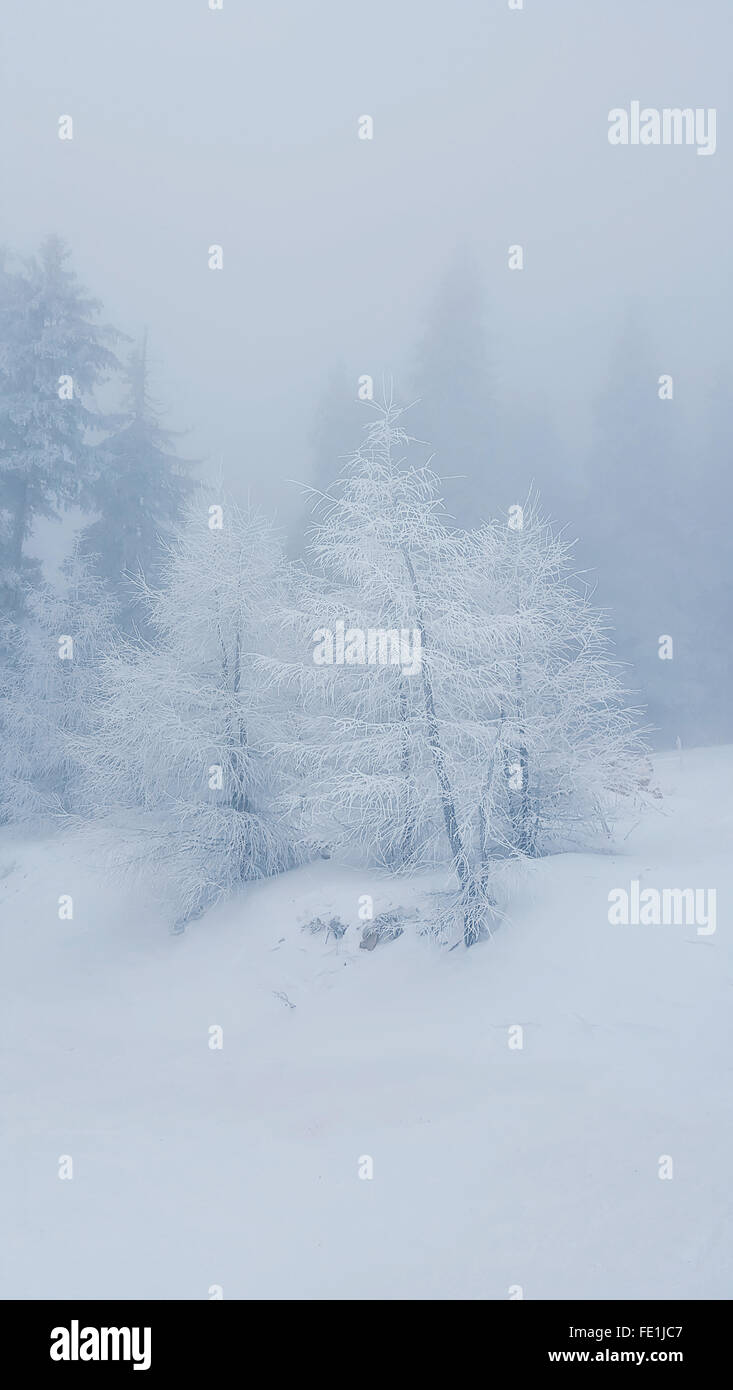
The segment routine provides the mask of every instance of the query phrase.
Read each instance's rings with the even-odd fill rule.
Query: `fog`
[[[141,1370],[179,1353],[211,1370],[212,1338],[183,1333],[170,1302],[262,1299],[547,1301],[547,1334],[512,1338],[512,1358],[657,1361],[713,1354],[709,1325],[697,1348],[686,1299],[707,1308],[731,1294],[730,1131],[719,1098],[730,1088],[733,865],[732,559],[731,0],[4,0],[0,39],[0,1048],[7,1057],[0,1296],[11,1300],[10,1344],[52,1360],[125,1359]],[[38,1339],[18,1323],[21,1299],[44,1300]],[[95,1328],[99,1300],[128,1300]]]
[[[411,428],[437,448],[435,467],[446,476],[459,472],[420,373],[421,352],[446,277],[465,271],[476,288],[477,321],[485,333],[486,367],[468,364],[485,384],[485,415],[501,434],[502,469],[521,498],[533,479],[559,522],[582,538],[597,459],[593,421],[630,315],[638,326],[652,399],[661,373],[674,376],[674,438],[686,442],[663,467],[670,494],[661,502],[656,539],[629,513],[627,540],[638,524],[651,567],[666,544],[664,515],[678,487],[693,488],[712,390],[731,379],[729,71],[733,18],[728,0],[618,0],[612,7],[576,0],[509,8],[505,0],[417,0],[246,5],[229,0],[216,12],[203,0],[126,0],[123,6],[29,0],[6,7],[1,38],[3,241],[27,253],[51,230],[68,241],[80,279],[104,304],[103,317],[133,336],[148,326],[155,396],[203,470],[297,529],[302,482],[325,468],[313,455],[325,404],[340,388],[355,398],[359,375],[394,378],[401,399],[415,400]],[[716,109],[717,149],[706,159],[691,147],[621,148],[608,144],[608,112],[638,99],[643,106]],[[486,507],[506,506],[506,484],[493,485],[494,450],[468,426],[462,449],[484,459]],[[681,731],[698,742],[726,733],[718,717]],[[653,635],[673,631],[676,611],[666,606]],[[223,272],[208,270],[208,247],[223,246]],[[508,247],[524,249],[524,271],[508,270]],[[61,114],[73,116],[73,141],[57,138]],[[373,140],[358,139],[358,120],[372,116]],[[346,453],[359,439],[333,439],[333,454]],[[444,360],[457,360],[448,340]]]

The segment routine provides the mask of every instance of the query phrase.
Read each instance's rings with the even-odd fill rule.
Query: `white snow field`
[[[0,842],[4,1051],[3,1297],[208,1299],[219,1285],[225,1298],[340,1299],[507,1299],[514,1285],[530,1298],[722,1298],[731,1296],[731,1095],[733,749],[705,749],[657,759],[664,809],[636,828],[611,856],[564,855],[533,864],[511,905],[511,918],[488,943],[449,952],[409,929],[395,942],[359,951],[358,898],[372,892],[375,912],[417,901],[426,882],[399,882],[323,862],[247,889],[174,937],[140,890],[131,898],[60,838],[31,843],[6,830]],[[705,937],[692,926],[610,926],[607,894],[635,878],[644,886],[717,889],[717,931]],[[339,944],[308,935],[301,923],[337,912],[350,927]],[[58,920],[58,898],[73,894],[73,921]],[[524,1048],[509,1048],[509,1028],[524,1028]],[[223,1049],[208,1047],[214,1025],[223,1028]],[[71,1180],[58,1177],[64,1154],[74,1161]],[[663,1155],[673,1160],[672,1180],[658,1176]],[[364,1155],[373,1159],[373,1178],[358,1176]]]

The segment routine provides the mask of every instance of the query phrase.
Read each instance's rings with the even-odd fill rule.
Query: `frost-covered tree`
[[[99,516],[81,533],[82,552],[91,554],[97,572],[105,578],[120,602],[120,625],[129,631],[136,616],[133,603],[134,592],[130,577],[142,573],[150,585],[155,586],[163,556],[163,542],[172,536],[190,488],[187,473],[188,465],[175,454],[173,435],[161,427],[157,410],[150,396],[146,335],[130,355],[125,370],[126,396],[120,426],[94,450],[95,472],[91,487],[91,502]]]
[[[494,677],[500,705],[491,718],[496,737],[479,806],[479,853],[485,862],[497,853],[533,857],[555,850],[593,843],[598,834],[607,834],[614,818],[647,799],[650,771],[639,734],[639,712],[630,706],[622,668],[613,658],[606,615],[594,606],[587,586],[572,568],[572,550],[542,516],[536,499],[530,498],[524,507],[513,506],[506,521],[489,523],[466,538],[466,559],[472,574],[471,589],[489,634],[504,620],[508,636]]]
[[[513,510],[512,525],[493,523],[468,533],[448,526],[435,473],[405,460],[411,442],[402,428],[400,410],[388,402],[325,499],[309,550],[313,577],[303,583],[297,615],[289,625],[301,655],[265,663],[274,681],[297,689],[302,712],[300,739],[280,750],[302,777],[300,804],[309,830],[317,830],[346,852],[354,850],[393,869],[440,862],[455,870],[465,941],[474,941],[495,904],[495,887],[508,859],[527,858],[588,839],[607,825],[616,805],[642,795],[645,776],[634,716],[608,649],[603,619],[574,581],[566,549],[530,503],[518,528],[520,509]],[[378,659],[379,641],[385,642],[385,660]]]
[[[6,657],[0,675],[0,819],[14,821],[58,816],[76,809],[81,769],[78,740],[88,729],[103,655],[113,636],[114,606],[101,581],[90,572],[89,563],[75,549],[63,567],[57,584],[29,590],[24,618],[9,626]]]
[[[62,508],[84,497],[92,469],[89,432],[104,426],[104,419],[91,409],[91,395],[98,382],[117,365],[108,344],[113,335],[97,323],[99,305],[88,296],[67,264],[70,253],[57,237],[48,237],[36,256],[16,270],[7,266],[0,277],[0,569],[0,600],[5,614],[18,613],[27,584],[40,582],[39,570],[26,556],[23,548],[37,517],[56,518]]]
[[[101,819],[110,832],[114,858],[124,865],[152,870],[150,882],[164,891],[180,926],[242,882],[274,873],[296,863],[299,854],[286,824],[274,811],[274,771],[270,752],[278,713],[257,669],[255,657],[272,645],[274,616],[281,604],[285,573],[279,541],[267,522],[227,501],[210,506],[201,495],[190,503],[181,533],[168,547],[158,590],[142,582],[154,642],[136,647],[124,639],[104,663],[101,691],[94,708],[92,734],[85,743],[87,812]]]
[[[469,845],[481,770],[495,739],[490,726],[473,716],[473,698],[480,682],[487,698],[491,673],[482,668],[476,648],[476,618],[465,589],[465,562],[458,539],[446,527],[438,480],[429,468],[404,462],[410,441],[401,424],[402,411],[389,401],[367,430],[364,444],[349,460],[323,502],[308,552],[313,578],[305,587],[293,632],[301,651],[290,660],[265,663],[274,682],[296,688],[304,715],[300,740],[280,748],[283,756],[302,777],[300,801],[306,828],[392,869],[438,862],[453,868],[463,900],[467,941],[479,930],[469,902],[476,890]]]

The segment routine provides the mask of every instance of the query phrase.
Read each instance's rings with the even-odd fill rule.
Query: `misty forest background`
[[[27,0],[4,7],[0,44],[0,910],[6,1033],[15,1041],[7,1132],[7,1295],[43,1298],[718,1298],[730,1288],[730,1169],[719,1099],[729,1081],[731,973],[726,911],[732,892],[731,468],[731,0],[523,0],[398,0],[241,3],[200,0]],[[607,113],[632,103],[717,111],[716,154],[701,159],[694,146],[610,146]],[[319,663],[317,631],[418,630],[419,666]]]
[[[44,824],[97,821],[104,829],[111,863],[150,867],[170,888],[180,926],[244,879],[270,874],[341,846],[395,871],[445,861],[456,875],[464,940],[472,945],[497,902],[496,866],[578,844],[577,833],[609,827],[625,798],[636,806],[654,793],[639,731],[658,746],[711,743],[730,737],[730,654],[718,621],[730,598],[727,525],[720,505],[727,459],[727,395],[722,386],[705,401],[699,432],[680,427],[674,401],[660,399],[655,364],[632,312],[626,314],[610,352],[606,387],[593,405],[594,441],[584,468],[568,468],[551,415],[533,390],[521,415],[502,408],[489,346],[483,285],[470,259],[455,258],[426,311],[411,363],[372,386],[335,368],[314,411],[310,449],[291,471],[302,480],[287,533],[279,533],[251,502],[231,497],[188,455],[157,397],[147,333],[134,341],[106,322],[101,306],[76,276],[68,247],[51,235],[32,256],[5,253],[0,288],[0,581],[2,654],[0,787],[3,820]],[[430,648],[419,681],[388,670],[351,673],[313,667],[312,633],[337,622],[419,627]],[[42,524],[58,526],[65,541],[54,567],[41,563],[37,537]],[[519,532],[510,521],[518,505],[525,509]],[[224,536],[215,554],[211,528]]]
[[[608,849],[616,826],[656,797],[647,751],[731,741],[730,350],[730,184],[725,159],[732,15],[726,0],[589,7],[585,0],[519,10],[478,0],[407,0],[400,4],[241,7],[132,0],[118,12],[35,0],[9,14],[0,55],[5,250],[0,278],[0,816],[29,830],[78,829],[98,863],[145,871],[181,925],[242,881],[321,855],[356,857],[391,871],[438,864],[454,880],[467,944],[502,905],[505,866],[580,846]],[[710,160],[689,147],[613,148],[607,141],[608,111],[636,98],[717,109],[721,142]],[[316,666],[312,633],[336,624],[421,629],[422,670]],[[357,399],[369,376],[375,401]]]

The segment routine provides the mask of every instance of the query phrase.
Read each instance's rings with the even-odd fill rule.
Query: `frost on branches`
[[[554,533],[532,497],[524,507],[511,507],[508,521],[490,523],[466,538],[465,549],[472,590],[488,628],[501,619],[515,618],[512,641],[501,659],[497,683],[500,697],[491,717],[496,740],[479,805],[480,851],[484,858],[504,852],[529,857],[595,843],[599,835],[608,837],[613,822],[647,799],[650,769],[639,733],[639,711],[629,706],[622,668],[613,659],[606,616],[593,606],[586,586],[572,568],[571,547]]]
[[[103,653],[113,639],[115,607],[103,584],[91,573],[89,564],[76,547],[63,566],[58,584],[25,591],[23,616],[6,626],[6,649],[0,667],[0,821],[46,820],[67,815],[78,809],[79,785],[84,766],[77,742],[89,730],[89,713],[94,701]]]
[[[150,867],[174,908],[179,927],[244,881],[276,873],[294,864],[300,856],[283,820],[274,814],[273,764],[269,753],[276,714],[255,666],[254,653],[267,651],[272,636],[272,614],[281,600],[284,572],[279,544],[269,525],[254,513],[240,511],[232,502],[212,509],[200,498],[189,509],[180,537],[168,549],[161,587],[154,591],[143,585],[154,642],[138,648],[121,640],[105,662],[88,745],[87,810],[101,819],[128,867]]]
[[[53,813],[80,816],[104,842],[115,865],[149,872],[180,926],[246,881],[277,873],[320,853],[378,865],[392,873],[436,866],[447,869],[456,887],[435,929],[444,937],[459,929],[467,946],[489,932],[515,865],[555,852],[606,843],[615,823],[649,798],[650,768],[601,613],[573,568],[570,548],[543,518],[534,499],[468,531],[457,526],[443,505],[441,481],[403,428],[403,412],[390,401],[377,409],[361,446],[318,502],[307,555],[289,571],[272,527],[255,513],[201,495],[190,505],[154,583],[141,577],[137,588],[148,617],[134,639],[114,627],[111,605],[90,561],[75,554],[62,591],[32,594],[10,622],[8,656],[0,689],[0,789],[7,818]]]
[[[306,832],[395,871],[436,863],[452,867],[458,884],[458,911],[467,945],[483,934],[496,908],[495,885],[508,860],[526,859],[607,835],[616,812],[643,798],[648,769],[619,674],[610,656],[603,620],[572,573],[567,550],[532,504],[469,533],[452,525],[441,500],[441,481],[429,467],[406,461],[412,442],[402,427],[400,409],[387,402],[366,432],[366,440],[319,503],[308,556],[309,572],[300,576],[297,599],[280,618],[292,641],[289,660],[274,658],[260,664],[271,682],[298,704],[297,737],[280,739],[277,756],[291,769],[293,798]],[[375,630],[417,633],[420,663],[365,663],[363,634]],[[339,627],[347,639],[342,663],[314,662],[315,639]]]

